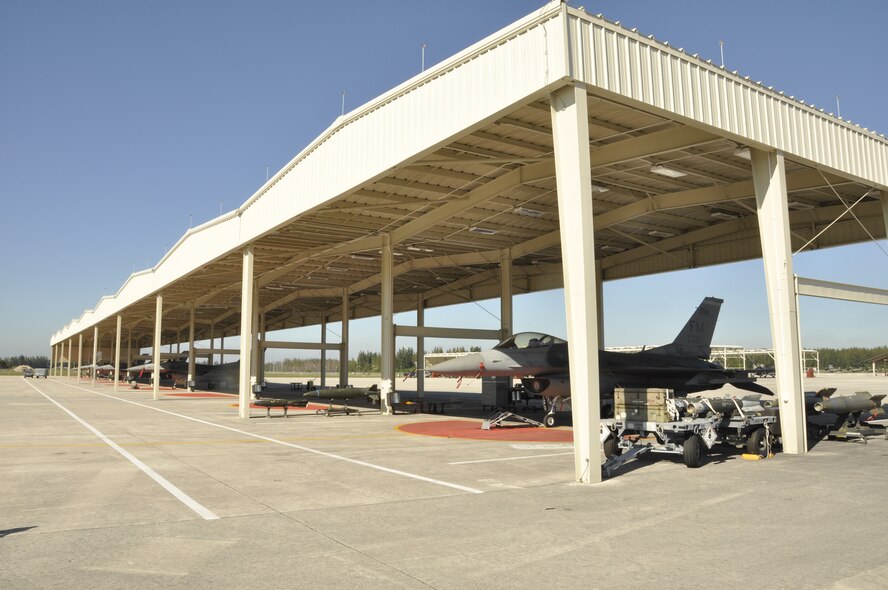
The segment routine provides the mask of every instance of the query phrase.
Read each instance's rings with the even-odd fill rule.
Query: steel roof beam
[[[670,253],[681,248],[695,245],[713,239],[724,236],[728,236],[742,230],[751,229],[757,229],[758,225],[755,216],[746,216],[712,225],[705,228],[654,242],[658,249]],[[813,218],[822,223],[827,223],[846,210],[842,205],[830,207],[823,207],[815,210],[795,211],[789,211],[791,227],[807,219]],[[602,258],[601,263],[602,269],[608,269],[647,258],[653,255],[648,249],[640,247]],[[856,207],[855,211],[860,219],[868,219],[876,215],[877,203],[873,202],[862,203]],[[663,253],[658,251],[655,256]]]
[[[722,185],[658,195],[620,207],[595,217],[594,222],[595,230],[603,229],[643,215],[664,210],[713,204],[722,202],[755,197],[753,184],[751,180],[727,185]],[[789,192],[820,187],[828,183],[817,170],[807,170],[786,176]],[[840,178],[827,175],[830,183],[834,184],[848,182]]]

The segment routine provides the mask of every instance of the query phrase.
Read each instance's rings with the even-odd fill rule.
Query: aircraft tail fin
[[[709,358],[711,343],[719,313],[723,300],[707,296],[697,308],[674,341],[670,344],[649,350],[648,352],[695,358]]]

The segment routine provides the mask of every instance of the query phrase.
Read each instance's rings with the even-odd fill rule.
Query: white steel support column
[[[223,329],[220,334],[220,344],[219,349],[224,351],[225,347],[225,333]],[[224,353],[220,353],[219,358],[219,363],[220,365],[224,364]]]
[[[56,346],[52,344],[51,349],[51,353],[49,371],[50,377],[54,376],[55,366],[55,362]]]
[[[349,305],[349,294],[348,289],[343,289],[341,309],[341,337],[340,360],[340,369],[339,382],[341,387],[348,387],[349,348],[349,316],[350,312]]]
[[[381,268],[381,342],[380,360],[381,366],[381,379],[390,381],[393,390],[395,384],[394,375],[394,357],[393,300],[393,253],[390,236],[386,233],[383,237]],[[382,414],[391,414],[391,406],[389,397],[387,393],[387,388],[382,388],[381,407]]]
[[[260,344],[256,353],[258,356],[258,379],[259,383],[265,382],[265,359],[266,351],[265,347]],[[264,312],[259,314],[259,339],[260,343],[263,343],[267,340],[266,335],[266,316]]]
[[[419,334],[416,338],[417,373],[416,371],[417,387],[417,394],[420,399],[424,398],[424,389],[425,385],[424,380],[424,375],[425,337]],[[417,303],[416,324],[418,328],[424,328],[424,315],[425,301],[421,295]]]
[[[327,376],[327,353],[326,348],[321,350],[321,367],[320,382],[322,386],[326,386]],[[321,343],[325,345],[328,341],[328,331],[327,327],[328,317],[326,314],[322,317],[321,330]]]
[[[512,280],[512,265],[511,254],[508,248],[501,251],[501,261],[500,265],[501,275],[501,341],[507,338],[513,333],[513,308],[512,293],[513,289]]]
[[[98,326],[94,326],[93,343],[92,366],[90,372],[91,386],[94,387],[96,379],[96,368],[98,360],[98,339],[99,337]]]
[[[115,353],[114,356],[114,382],[113,389],[116,391],[118,387],[120,372],[121,357],[120,359],[121,346],[122,318],[119,314],[116,319]]]
[[[782,153],[750,149],[760,235],[765,274],[780,412],[783,452],[791,454],[802,454],[807,451],[806,440],[805,407],[802,384],[801,353],[797,303],[793,270],[789,225],[788,202],[784,159]]]
[[[252,336],[253,332],[253,316],[254,306],[253,302],[254,288],[254,254],[252,245],[243,250],[242,282],[241,297],[240,363],[239,386],[239,418],[248,420],[250,412],[250,403],[252,395],[250,377]]]
[[[600,405],[598,351],[598,316],[595,283],[595,261],[587,99],[585,89],[571,86],[559,90],[551,95],[551,105],[564,283],[564,290],[570,364],[570,381],[574,439],[575,479],[582,483],[596,483],[601,481]]]
[[[126,360],[127,368],[132,367],[132,328],[127,328],[127,351]]]
[[[259,363],[261,356],[260,341],[259,343],[260,324],[259,320],[260,314],[260,304],[258,286],[254,281],[252,317],[252,322],[250,368],[250,373],[251,395],[254,384],[258,383],[259,367]]]
[[[162,332],[163,296],[158,294],[156,298],[155,321],[154,337],[152,343],[152,354],[153,360],[152,383],[153,399],[158,401],[159,397],[160,370],[161,366]]]
[[[71,373],[73,362],[73,339],[69,338],[68,341],[68,353],[67,360],[68,358],[67,373],[67,377],[69,378],[71,377]]]
[[[209,346],[210,350],[213,350],[215,347],[215,338],[214,334],[215,330],[215,321],[212,321],[210,325]],[[213,366],[214,354],[210,353],[208,356],[208,366]]]
[[[603,272],[601,268],[600,261],[596,261],[595,268],[595,282],[597,306],[598,341],[598,348],[602,351],[605,347],[605,340],[604,336],[605,332],[604,319],[603,283]]]
[[[195,326],[195,305],[191,304],[189,312],[189,328],[188,351],[188,368],[186,386],[188,388],[189,383],[195,379],[195,352],[194,348]]]
[[[77,373],[78,381],[79,381],[81,374],[80,368],[82,365],[83,340],[83,335],[81,332],[78,336],[78,349],[77,366],[78,368]]]

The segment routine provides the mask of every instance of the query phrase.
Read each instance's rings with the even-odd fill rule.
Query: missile
[[[814,409],[815,404],[823,400],[830,398],[837,388],[825,388],[815,392],[811,391],[804,392],[806,412]],[[777,402],[775,401],[773,407],[777,407]]]
[[[351,387],[341,388],[316,389],[305,392],[302,397],[306,400],[322,400],[326,401],[339,400],[347,400],[359,398],[365,398],[371,401],[377,401],[379,398],[378,386],[374,385],[369,388],[355,388]]]
[[[870,397],[868,392],[859,392],[853,396],[845,396],[833,398],[822,399],[814,404],[814,411],[825,413],[844,414],[864,411],[879,407],[881,401],[886,395],[875,395]]]
[[[697,398],[689,399],[686,411],[688,415],[697,416],[705,415],[713,410],[717,413],[722,414],[730,414],[736,411],[738,406],[744,411],[753,411],[757,408],[761,408],[763,404],[759,396],[752,396],[741,398],[709,398],[707,401],[702,398]]]

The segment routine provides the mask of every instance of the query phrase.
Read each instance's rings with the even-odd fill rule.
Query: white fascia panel
[[[711,127],[740,142],[764,149],[779,150],[799,161],[825,168],[866,184],[888,187],[888,140],[875,133],[829,115],[750,80],[609,22],[574,9],[567,9],[570,19],[568,44],[573,77],[591,86],[590,91],[629,104],[644,105],[673,118],[689,123]]]

